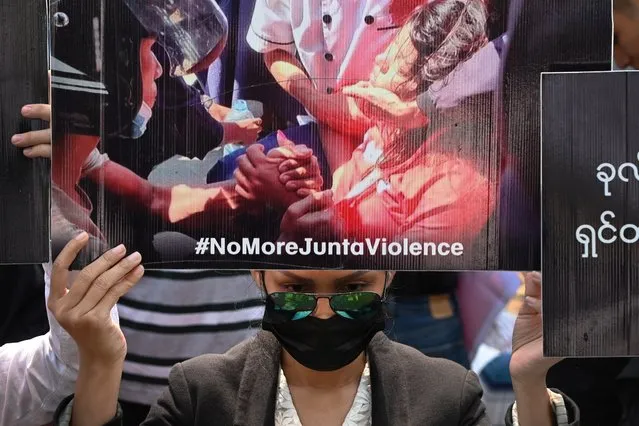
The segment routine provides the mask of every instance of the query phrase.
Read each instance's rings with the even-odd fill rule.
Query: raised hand
[[[526,275],[525,282],[525,300],[517,317],[513,333],[513,344],[510,368],[513,379],[520,380],[545,380],[546,373],[552,366],[561,360],[560,358],[547,358],[543,356],[543,333],[541,308],[542,304],[541,300],[542,284],[541,275],[537,272],[533,272]]]
[[[86,245],[89,239],[88,234],[83,232],[65,246],[53,263],[50,294],[48,300],[48,307],[58,322],[69,334],[77,344],[81,363],[89,364],[112,365],[123,361],[126,353],[126,342],[118,325],[113,322],[110,313],[120,297],[127,293],[143,276],[144,268],[140,265],[141,257],[137,252],[125,258],[126,248],[121,245],[108,251],[77,274],[70,288],[66,289],[70,273],[69,268],[78,254]]]

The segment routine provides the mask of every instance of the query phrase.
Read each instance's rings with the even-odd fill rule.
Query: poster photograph
[[[631,71],[610,71],[583,73],[551,73],[542,75],[542,160],[543,242],[544,312],[544,348],[546,356],[596,357],[607,356],[639,356],[639,223],[639,90],[639,74]]]
[[[53,254],[82,229],[90,232],[92,241],[75,266],[85,265],[109,247],[122,243],[141,254],[148,267],[239,269],[261,267],[433,270],[530,270],[540,267],[538,73],[565,61],[583,69],[611,58],[610,2],[596,2],[580,9],[576,18],[588,24],[587,32],[574,31],[584,49],[567,49],[551,35],[552,25],[569,24],[571,11],[558,22],[531,27],[529,18],[543,9],[519,0],[394,0],[328,3],[255,0],[221,1],[59,0],[52,11],[53,31],[52,84],[54,118],[53,169]]]
[[[48,102],[47,75],[47,1],[34,1],[23,4],[3,1],[0,5],[0,62],[0,161],[0,224],[4,224],[0,230],[0,264],[22,264],[48,262],[49,258],[49,164],[48,160],[30,158],[25,153],[27,139],[24,134],[33,131],[44,131],[45,124],[37,120],[32,120],[22,110],[23,106]],[[31,37],[23,37],[26,32]]]

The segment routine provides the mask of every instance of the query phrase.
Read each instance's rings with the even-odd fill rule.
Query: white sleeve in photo
[[[276,50],[283,50],[295,56],[296,48],[291,21],[291,3],[293,0],[256,0],[251,23],[247,36],[247,41],[251,48],[260,53],[265,53]],[[302,7],[302,4],[297,4],[296,7]],[[296,2],[301,2],[301,0],[294,0]]]
[[[89,155],[85,161],[82,167],[82,176],[85,176],[90,173],[104,166],[104,165],[109,159],[108,155],[100,152],[96,147]]]

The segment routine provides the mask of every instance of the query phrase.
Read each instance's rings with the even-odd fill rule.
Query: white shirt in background
[[[23,426],[38,426],[50,423],[53,419],[53,415],[60,402],[74,391],[79,366],[77,347],[74,341],[58,323],[47,308],[50,330],[47,334],[24,341],[7,344],[0,347],[0,425]],[[45,299],[49,296],[51,264],[45,264]],[[117,323],[119,318],[115,306],[111,312],[112,319]]]
[[[372,395],[369,364],[366,363],[353,403],[343,423],[343,426],[370,426],[372,423]],[[302,426],[301,422],[293,402],[286,378],[281,367],[280,369],[277,393],[275,415],[275,426]]]

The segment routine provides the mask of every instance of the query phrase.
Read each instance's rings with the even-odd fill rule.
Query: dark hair
[[[406,25],[410,25],[410,41],[419,54],[410,71],[410,79],[398,88],[398,95],[403,98],[407,97],[401,88],[410,83],[411,88],[417,86],[417,93],[425,92],[433,82],[443,80],[488,42],[487,35],[487,26],[488,12],[483,0],[436,0],[428,4],[417,8],[408,19]],[[384,164],[398,164],[410,157],[423,141],[426,135],[425,129],[416,129],[402,133],[396,129],[386,129],[382,136],[392,141],[383,161]]]
[[[461,63],[467,60],[487,42],[487,11],[483,0],[437,0],[424,7],[416,10],[407,22],[411,25],[410,39],[419,55],[417,60],[413,65],[413,77],[421,90],[425,90],[431,84],[446,77]]]

